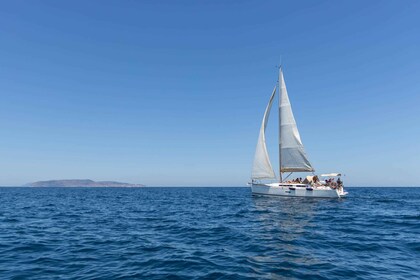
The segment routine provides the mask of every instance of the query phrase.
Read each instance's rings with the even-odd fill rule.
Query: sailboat
[[[315,197],[338,198],[343,197],[347,195],[340,177],[341,173],[330,173],[321,175],[321,177],[330,177],[326,181],[321,181],[318,176],[314,174],[315,170],[309,161],[302,142],[292,110],[287,91],[284,79],[282,66],[279,69],[278,92],[277,89],[277,84],[274,88],[264,113],[256,148],[250,185],[252,189],[252,194],[265,195],[299,197]],[[271,109],[277,92],[279,96],[279,180],[278,180],[271,164],[266,145],[265,133]],[[313,176],[307,176],[303,180],[298,179],[286,181],[288,177],[295,172],[311,172]],[[263,183],[262,180],[275,180],[275,183]],[[283,178],[284,173],[290,173],[284,179]],[[334,180],[335,177],[339,177],[336,183]]]

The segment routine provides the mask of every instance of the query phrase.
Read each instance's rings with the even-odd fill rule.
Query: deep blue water
[[[348,188],[350,195],[345,199],[313,199],[253,197],[249,188],[72,188],[68,189],[52,188],[0,188],[0,279],[9,279],[184,279],[409,279],[420,278],[420,188]]]

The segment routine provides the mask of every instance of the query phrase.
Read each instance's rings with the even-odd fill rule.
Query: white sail
[[[276,178],[274,171],[270,162],[269,156],[267,151],[265,137],[265,131],[267,124],[270,112],[272,106],[276,91],[276,86],[273,91],[268,104],[265,111],[261,126],[258,140],[254,160],[252,174],[252,179],[271,179]]]
[[[280,127],[280,137],[279,141],[280,151],[280,158],[281,172],[312,172],[314,170],[307,158],[297,127],[292,110],[287,91],[283,75],[282,69],[280,69],[279,76],[279,85],[280,91],[279,95]]]

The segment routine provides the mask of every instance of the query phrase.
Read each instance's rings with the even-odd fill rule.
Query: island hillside
[[[58,180],[40,181],[26,184],[25,186],[36,187],[145,187],[141,184],[133,184],[120,182],[110,181],[95,181],[88,179],[70,179],[66,180]]]

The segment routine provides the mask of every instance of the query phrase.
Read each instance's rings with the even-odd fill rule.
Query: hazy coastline
[[[131,187],[143,187],[146,185],[140,184],[135,184],[122,182],[110,181],[95,181],[88,179],[67,179],[65,180],[54,180],[40,181],[29,183],[23,186],[32,187]]]

